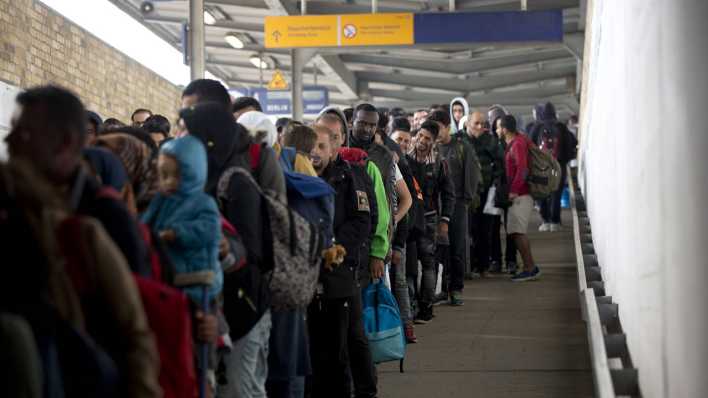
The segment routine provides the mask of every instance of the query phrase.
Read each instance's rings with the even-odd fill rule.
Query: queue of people
[[[78,96],[58,86],[33,87],[20,94],[7,142],[10,160],[0,166],[0,224],[7,273],[0,281],[0,337],[12,370],[2,377],[3,396],[256,397],[378,397],[376,364],[365,320],[362,293],[371,285],[384,282],[396,299],[405,343],[418,343],[414,328],[434,321],[434,306],[445,302],[452,306],[464,306],[465,278],[507,272],[512,282],[532,281],[542,277],[526,234],[535,204],[541,208],[542,231],[560,231],[560,203],[567,165],[575,156],[576,137],[558,120],[552,103],[539,105],[524,133],[502,105],[473,112],[464,98],[408,113],[401,109],[384,110],[366,102],[350,109],[326,108],[310,123],[282,118],[273,124],[253,97],[231,98],[222,83],[202,78],[192,82],[182,91],[182,108],[175,123],[142,107],[134,111],[128,124],[87,111]],[[535,147],[551,155],[562,167],[561,183],[543,198],[534,192],[532,162]]]

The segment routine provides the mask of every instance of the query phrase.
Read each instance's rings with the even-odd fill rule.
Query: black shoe
[[[495,261],[493,262],[491,262],[490,265],[489,272],[492,273],[502,273],[502,268],[500,263]]]
[[[448,294],[444,292],[439,293],[441,294],[436,295],[433,299],[433,305],[437,306],[447,301],[448,299]]]
[[[432,321],[433,315],[432,305],[425,309],[421,309],[418,314],[414,321],[415,324],[426,324]]]
[[[511,275],[516,275],[518,272],[518,267],[516,263],[508,263],[507,266],[507,272]]]

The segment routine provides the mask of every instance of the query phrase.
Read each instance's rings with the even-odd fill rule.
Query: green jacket
[[[370,256],[384,260],[389,252],[389,241],[388,230],[391,217],[387,196],[381,173],[376,165],[371,161],[367,161],[366,166],[366,170],[373,182],[376,197],[378,213],[378,221],[376,227],[375,234],[371,243]]]

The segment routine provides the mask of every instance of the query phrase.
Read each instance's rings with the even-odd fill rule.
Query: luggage
[[[405,336],[398,306],[392,293],[380,279],[362,290],[364,331],[369,341],[369,345],[374,363],[380,363],[399,360],[401,372],[403,372],[403,360],[405,356]]]
[[[545,199],[558,189],[561,178],[561,167],[559,163],[550,152],[543,151],[529,140],[528,146],[529,146],[528,154],[529,166],[528,164],[529,173],[527,180],[530,195],[536,200],[541,200]]]
[[[318,278],[323,245],[318,227],[270,194],[263,192],[249,171],[241,167],[232,167],[224,171],[218,183],[217,194],[220,201],[228,200],[228,188],[232,177],[237,173],[256,188],[263,199],[265,218],[267,222],[263,239],[272,254],[273,270],[268,284],[271,296],[271,306],[277,310],[293,310],[306,307],[310,302],[314,294]]]

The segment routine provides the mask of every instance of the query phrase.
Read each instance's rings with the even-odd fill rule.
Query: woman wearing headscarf
[[[146,209],[155,193],[157,188],[157,178],[154,159],[151,149],[142,141],[130,135],[122,133],[110,133],[100,136],[96,141],[96,146],[100,148],[104,148],[110,151],[120,159],[127,173],[135,197],[135,201],[134,205],[128,204],[129,208],[137,209],[137,213],[141,213]]]

